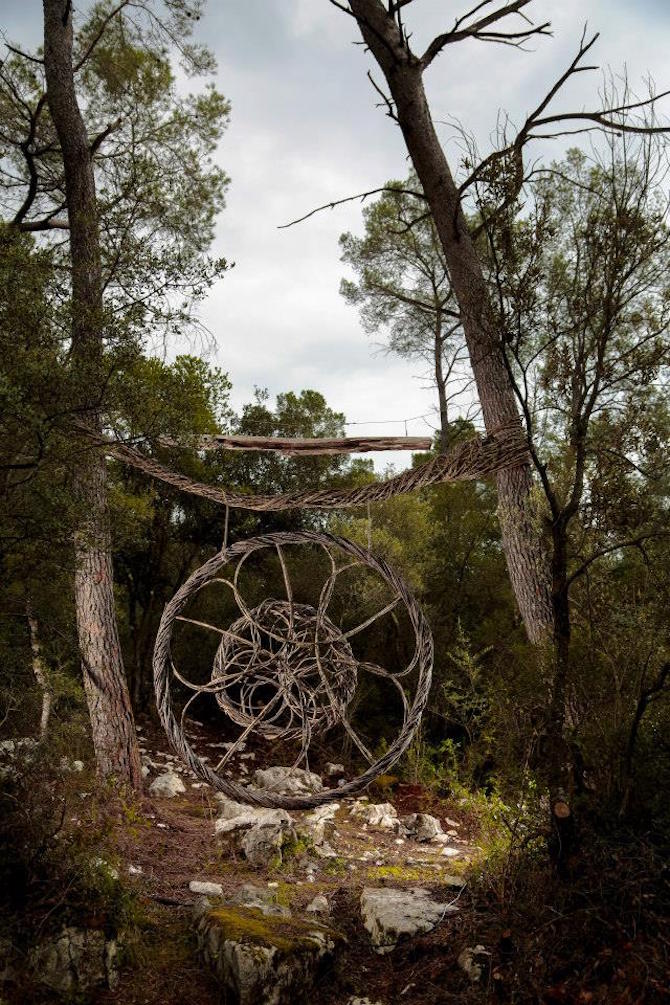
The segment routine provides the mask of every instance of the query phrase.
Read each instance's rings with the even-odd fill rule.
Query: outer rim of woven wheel
[[[433,641],[429,626],[409,586],[401,575],[382,559],[347,539],[323,532],[299,531],[284,531],[259,536],[238,542],[218,553],[197,569],[166,604],[157,633],[153,658],[154,687],[158,713],[171,746],[195,774],[214,788],[238,802],[270,808],[308,809],[361,792],[377,777],[397,762],[411,742],[426,704],[432,679]],[[418,675],[414,699],[402,729],[385,754],[354,779],[341,786],[299,796],[289,796],[262,790],[250,790],[219,775],[206,765],[190,745],[172,709],[170,684],[171,670],[170,646],[175,619],[190,598],[229,562],[247,553],[277,546],[278,545],[310,544],[331,545],[361,560],[365,566],[377,572],[386,583],[398,591],[404,603],[413,628],[418,656]]]

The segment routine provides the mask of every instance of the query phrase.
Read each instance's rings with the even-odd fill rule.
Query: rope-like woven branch
[[[438,483],[481,478],[491,475],[500,470],[526,464],[529,460],[527,442],[519,424],[514,424],[484,438],[476,437],[456,447],[449,454],[441,454],[423,464],[382,482],[375,482],[353,489],[318,488],[275,495],[255,495],[231,492],[213,485],[198,482],[170,469],[131,445],[95,438],[109,454],[155,478],[186,492],[230,507],[261,511],[275,511],[300,508],[333,509],[363,505],[367,503],[380,501]]]
[[[328,534],[304,531],[272,533],[234,544],[201,566],[166,605],[158,630],[153,657],[154,683],[159,715],[171,745],[198,776],[233,799],[260,806],[293,809],[308,809],[360,791],[399,759],[412,741],[428,697],[432,677],[433,641],[429,626],[406,581],[383,560],[348,540]],[[311,692],[318,700],[301,715],[304,723],[303,751],[308,747],[312,721],[318,722],[325,699],[331,703],[333,714],[371,764],[363,774],[337,788],[301,796],[287,796],[247,788],[232,782],[218,771],[229,755],[225,756],[214,771],[200,759],[187,740],[183,727],[184,713],[191,700],[201,694],[223,695],[229,683],[243,680],[246,668],[272,683],[272,663],[275,656],[295,661],[292,681],[299,689],[302,664],[309,657],[309,673],[319,675],[323,689]],[[351,695],[351,683],[336,684],[342,662],[348,675],[352,671],[347,640],[400,603],[404,604],[415,638],[415,652],[407,667],[395,674],[373,664],[357,663],[356,668],[389,680],[400,694],[405,717],[395,742],[376,762],[347,720],[345,706]],[[224,639],[243,646],[256,643],[256,667],[241,660],[234,664],[229,678],[225,651],[218,650],[212,677],[205,685],[193,685],[179,674],[172,661],[171,642],[175,620],[183,620],[220,633]],[[393,600],[375,615],[349,631],[339,634],[325,614],[339,574],[358,564],[375,571],[392,590]],[[248,556],[263,549],[272,549],[279,557],[285,577],[287,600],[279,603],[280,619],[266,619],[264,607],[248,610],[238,591],[238,571]],[[316,545],[326,549],[332,569],[322,589],[317,609],[295,604],[281,550],[284,545]],[[222,582],[229,586],[250,630],[248,637],[234,633],[181,616],[186,604],[198,592],[212,582]],[[275,712],[282,701],[294,718],[286,720],[291,731],[298,708],[292,696],[284,701],[278,688],[278,698],[256,707],[246,699],[233,718],[246,727],[234,747]],[[173,712],[170,681],[173,675],[194,693],[183,709],[181,723]],[[413,701],[409,704],[400,680],[417,669]],[[238,563],[232,580],[218,576],[222,568],[233,561]],[[350,561],[338,568],[333,552],[343,552]],[[272,654],[262,638],[278,641],[280,647]],[[335,663],[335,676],[329,675],[328,659]],[[312,631],[304,633],[305,618],[312,623]],[[226,698],[219,703],[226,710]]]

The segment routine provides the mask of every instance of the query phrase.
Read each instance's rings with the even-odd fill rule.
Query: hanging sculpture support
[[[222,505],[257,511],[278,511],[292,509],[334,509],[362,506],[370,502],[377,502],[439,483],[485,478],[505,468],[512,468],[529,463],[528,443],[519,424],[515,423],[483,438],[475,437],[457,446],[447,454],[439,454],[426,462],[389,479],[350,489],[319,488],[274,495],[255,495],[231,492],[214,485],[198,482],[167,467],[130,444],[96,438],[96,442],[117,459],[175,488]]]
[[[265,807],[306,809],[361,791],[402,757],[417,729],[430,692],[433,656],[432,634],[407,582],[381,558],[349,540],[324,533],[303,531],[267,534],[226,547],[197,570],[166,605],[157,634],[153,664],[157,709],[170,742],[194,774],[235,800]],[[442,482],[483,478],[499,470],[528,463],[527,442],[518,424],[483,438],[474,438],[395,477],[353,489],[313,489],[273,496],[245,495],[195,481],[168,468],[130,444],[97,440],[110,455],[176,488],[223,505],[259,511],[276,511],[295,508],[335,509],[365,505]],[[335,788],[303,795],[285,795],[235,784],[223,773],[231,758],[254,736],[262,741],[297,743],[301,747],[295,764],[306,763],[312,736],[340,726],[368,766],[358,777]],[[358,685],[367,676],[384,682],[394,690],[403,714],[398,736],[382,756],[375,757],[352,723],[350,712]],[[388,613],[396,617],[402,609],[410,623],[415,652],[401,670],[393,670],[355,658],[352,641]],[[374,574],[391,599],[358,625],[344,631],[328,614],[338,579],[353,570]],[[192,748],[184,728],[187,714],[194,700],[209,695],[240,733],[213,768]],[[217,643],[209,677],[203,682],[190,681],[176,666],[173,653],[174,629],[179,622],[213,635]],[[316,569],[315,553],[325,555],[327,572],[315,604],[296,603],[285,551],[297,547],[312,549],[311,567]],[[244,600],[241,573],[251,556],[277,558],[285,595],[252,604]],[[213,437],[189,444],[196,449],[276,449],[286,453],[318,453],[360,449],[361,439],[330,441],[321,450],[317,441],[284,441],[243,444],[239,438]],[[188,616],[188,604],[212,586],[224,586],[240,613],[226,626]],[[173,707],[174,683],[189,696],[178,718]]]

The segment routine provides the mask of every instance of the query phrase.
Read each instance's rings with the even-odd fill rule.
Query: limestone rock
[[[306,908],[306,911],[312,913],[317,913],[330,914],[330,909],[327,898],[323,895],[317,895]]]
[[[58,935],[37,945],[29,955],[30,968],[40,982],[55,991],[68,995],[80,995],[101,987],[113,988],[118,980],[118,972],[116,968],[117,944],[115,940],[107,940],[103,931],[96,929],[81,929],[66,926]]]
[[[323,784],[319,776],[307,770],[280,766],[274,766],[264,769],[257,769],[253,776],[254,785],[261,789],[278,794],[299,795],[318,792],[322,790]]]
[[[462,849],[449,846],[445,846],[447,847],[443,847],[441,854],[445,857],[450,858],[455,858],[460,856],[463,854]]]
[[[449,887],[456,889],[461,889],[465,888],[467,884],[465,879],[463,877],[455,875],[442,875],[440,878],[441,883]]]
[[[282,915],[286,916],[290,914],[288,908],[276,903],[276,887],[260,887],[251,883],[246,883],[232,895],[229,902],[247,907],[259,908],[264,915]]]
[[[214,799],[220,803],[221,809],[220,814],[222,818],[231,819],[247,812],[250,808],[249,804],[237,802],[221,792],[215,792]]]
[[[330,777],[344,775],[345,773],[345,766],[339,763],[328,762],[325,766],[325,773]]]
[[[384,954],[393,950],[399,940],[432,930],[447,914],[456,912],[458,908],[436,901],[428,891],[422,888],[404,889],[380,888],[364,888],[361,898],[361,910],[364,926],[370,934],[373,947],[377,953]]]
[[[338,854],[332,846],[325,840],[319,843],[314,845],[314,853],[320,858],[328,859],[337,858]]]
[[[304,818],[304,823],[308,830],[309,835],[315,845],[318,846],[327,844],[327,840],[332,838],[335,827],[335,814],[340,807],[340,803],[331,803],[316,808]]]
[[[414,813],[402,818],[402,822],[408,834],[420,842],[434,841],[444,835],[439,819],[431,815],[423,813]]]
[[[391,830],[397,833],[401,830],[402,826],[397,814],[395,807],[389,803],[381,803],[377,804],[364,802],[362,800],[354,803],[351,809],[352,815],[361,817],[364,822],[370,825],[384,829]]]
[[[194,881],[189,881],[189,890],[196,894],[204,896],[223,896],[223,888],[221,884],[205,881]]]
[[[465,972],[472,983],[476,983],[480,981],[485,970],[489,966],[491,954],[481,944],[474,947],[466,947],[462,950],[457,959],[458,964]]]
[[[150,785],[149,791],[152,795],[167,798],[171,798],[186,791],[183,780],[173,770],[169,770],[163,774],[158,776]]]
[[[245,832],[242,838],[241,847],[246,858],[252,865],[261,868],[266,868],[272,865],[281,863],[282,857],[282,847],[287,843],[296,839],[296,834],[291,822],[281,821],[277,823],[265,824],[258,824]]]
[[[224,805],[223,815],[215,821],[215,834],[221,834],[239,830],[244,830],[258,826],[287,826],[292,824],[292,819],[286,811],[281,809],[270,809],[247,806],[229,801],[228,805]]]
[[[199,950],[204,959],[213,969],[224,988],[239,1005],[290,1005],[307,1000],[322,966],[336,949],[342,938],[337,932],[316,921],[286,917],[269,917],[256,908],[227,905],[213,909],[206,901],[200,901],[194,912]]]

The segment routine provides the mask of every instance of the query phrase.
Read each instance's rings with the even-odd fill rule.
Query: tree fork
[[[107,475],[104,456],[96,451],[86,451],[76,462],[74,485],[81,512],[74,539],[76,565],[74,583],[76,618],[84,681],[98,769],[103,776],[115,776],[138,789],[142,783],[140,760],[130,699],[122,659],[114,603],[113,576],[107,506]],[[72,10],[70,0],[43,0],[44,22],[44,59],[48,105],[62,151],[69,225],[72,272],[72,371],[79,390],[90,399],[82,402],[87,409],[87,426],[99,434],[101,422],[97,404],[91,404],[101,380],[103,357],[103,306],[100,251],[95,185],[89,139],[77,101],[72,60],[73,35]]]
[[[411,51],[399,26],[380,0],[350,0],[350,8],[357,21],[364,40],[384,73],[395,107],[394,113],[432,214],[445,256],[460,315],[486,427],[490,430],[520,420],[515,395],[506,367],[488,288],[478,256],[461,207],[460,196],[435,130],[423,86],[421,62]],[[508,571],[529,641],[538,644],[549,639],[553,625],[549,567],[531,498],[532,474],[528,465],[500,472],[497,476],[498,510]]]

